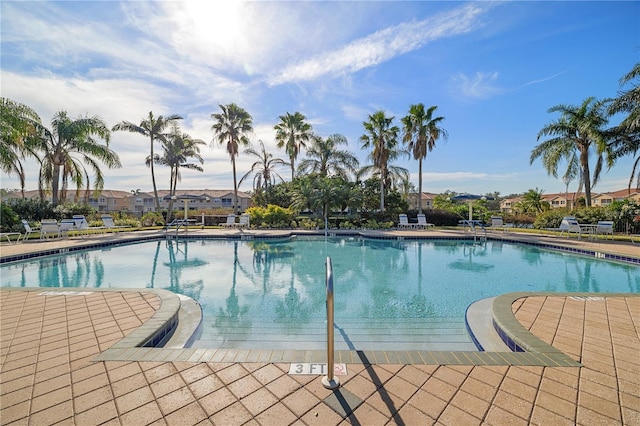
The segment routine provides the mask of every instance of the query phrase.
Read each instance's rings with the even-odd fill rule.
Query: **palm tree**
[[[348,151],[339,149],[339,145],[348,145],[347,138],[340,134],[334,134],[325,139],[315,134],[311,140],[311,145],[307,151],[305,159],[301,161],[298,170],[298,174],[311,173],[317,173],[321,176],[325,177],[330,175],[342,177],[343,179],[348,180],[349,174],[355,175],[359,166],[359,161],[355,155]]]
[[[419,213],[422,214],[422,161],[435,146],[436,142],[440,137],[447,139],[447,132],[439,124],[445,119],[442,117],[432,117],[438,106],[432,106],[426,110],[423,104],[419,104],[411,105],[407,116],[402,118],[403,128],[403,141],[407,146],[409,151],[413,153],[414,159],[418,160],[419,164],[418,205]]]
[[[234,188],[234,214],[238,215],[238,199],[237,194],[238,186],[237,182],[235,157],[239,154],[239,144],[246,146],[250,145],[248,134],[253,132],[252,122],[252,118],[250,114],[242,108],[233,103],[226,105],[218,105],[223,113],[215,113],[210,115],[215,121],[211,128],[214,132],[213,143],[226,144],[226,148],[231,158],[233,172]]]
[[[544,190],[540,190],[537,188],[533,189],[529,189],[525,194],[524,192],[521,202],[525,212],[537,214],[549,209],[549,203],[543,199]]]
[[[384,213],[384,205],[385,187],[390,186],[390,162],[396,159],[401,152],[398,147],[398,139],[399,127],[392,125],[394,117],[387,117],[383,111],[378,111],[368,116],[369,120],[362,123],[366,132],[360,138],[363,149],[372,149],[369,157],[373,163],[371,166],[364,166],[363,171],[367,172],[374,169],[380,176],[380,211]]]
[[[566,181],[575,176],[580,177],[579,190],[584,186],[586,202],[586,206],[591,206],[591,190],[597,183],[605,160],[602,155],[606,155],[606,160],[609,167],[613,166],[613,157],[611,149],[607,142],[607,137],[604,128],[608,121],[605,114],[602,102],[596,101],[594,97],[589,97],[578,106],[560,104],[550,108],[548,112],[561,112],[560,118],[548,124],[539,131],[537,139],[539,140],[544,136],[553,136],[538,145],[531,151],[530,164],[540,157],[547,172],[557,178],[557,170],[561,160],[567,161],[568,166],[562,180]],[[590,172],[589,157],[593,147],[596,151],[597,161],[592,179]]]
[[[615,148],[615,157],[618,158],[623,156],[640,154],[640,84],[632,81],[640,79],[640,63],[637,63],[630,72],[621,78],[620,85],[623,86],[628,83],[632,83],[630,89],[620,92],[618,97],[612,100],[607,111],[610,116],[620,113],[629,113],[619,125],[612,129],[614,141],[613,144]],[[637,171],[636,188],[640,189],[640,155],[637,155],[633,164],[628,186],[629,193]]]
[[[51,188],[52,194],[52,201],[54,205],[65,201],[69,179],[76,184],[77,191],[86,184],[87,192],[90,186],[89,174],[80,160],[93,170],[95,177],[95,189],[99,192],[104,186],[104,177],[98,163],[100,161],[110,168],[120,168],[121,164],[118,155],[109,148],[110,132],[105,122],[97,116],[89,117],[80,117],[74,120],[70,119],[65,111],[60,111],[54,115],[51,124],[51,130],[42,127],[36,150],[43,152],[40,161],[41,166],[39,180],[39,188],[42,197],[45,190]],[[104,145],[96,140],[96,136],[104,140]]]
[[[298,111],[293,114],[287,113],[283,116],[279,116],[280,122],[274,126],[276,133],[276,139],[278,148],[285,147],[285,150],[290,159],[291,175],[293,180],[295,173],[295,160],[299,154],[301,148],[306,147],[306,143],[313,137],[312,126],[305,121],[306,117]]]
[[[0,96],[0,170],[10,175],[14,173],[18,176],[21,186],[21,191],[24,197],[25,177],[25,173],[23,165],[21,161],[28,155],[36,156],[32,150],[32,146],[34,139],[42,128],[41,119],[35,111],[26,105]]]
[[[239,185],[252,174],[254,175],[253,184],[254,193],[259,194],[263,189],[265,196],[265,204],[268,204],[268,191],[269,185],[274,185],[277,178],[284,183],[284,179],[277,173],[276,168],[280,166],[286,166],[290,164],[279,158],[274,158],[272,154],[267,152],[262,140],[259,140],[260,151],[256,151],[253,147],[248,148],[243,152],[258,158],[252,165],[250,170],[239,180]]]
[[[171,115],[167,117],[160,116],[154,117],[153,112],[150,111],[147,119],[143,119],[139,125],[127,121],[123,121],[115,125],[112,129],[114,131],[127,131],[140,134],[150,138],[150,153],[148,158],[155,159],[154,150],[154,143],[156,140],[163,141],[165,137],[164,133],[167,128],[178,120],[183,118],[178,115]],[[153,160],[150,164],[153,187],[156,207],[156,211],[160,212],[160,207],[154,169],[154,163]]]
[[[182,133],[178,125],[174,122],[171,132],[164,137],[162,143],[163,155],[155,158],[155,162],[160,165],[170,166],[170,183],[169,188],[171,197],[175,196],[177,184],[181,179],[180,169],[183,168],[202,172],[203,168],[199,165],[195,163],[189,163],[189,159],[195,159],[199,164],[203,164],[204,160],[200,154],[200,149],[198,145],[203,145],[207,143],[199,139],[195,139],[186,133]],[[170,197],[167,219],[168,223],[171,219],[172,210],[174,199]],[[150,157],[146,161],[150,165]]]

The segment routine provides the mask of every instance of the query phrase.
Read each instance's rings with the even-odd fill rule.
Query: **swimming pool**
[[[598,292],[640,292],[640,275],[638,267],[533,247],[496,241],[477,244],[467,241],[423,240],[379,240],[354,237],[299,237],[279,240],[160,240],[41,258],[2,266],[2,286],[11,286],[127,288],[163,288],[192,297],[200,302],[204,316],[202,332],[194,347],[252,349],[323,349],[326,343],[325,302],[325,258],[331,256],[334,270],[336,349],[417,350],[475,350],[465,329],[463,316],[468,305],[479,299],[516,291]]]

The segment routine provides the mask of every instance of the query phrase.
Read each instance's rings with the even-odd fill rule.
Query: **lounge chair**
[[[408,222],[408,218],[406,214],[399,214],[399,218],[398,229],[411,229],[415,228],[415,225]]]
[[[597,225],[595,229],[595,234],[598,235],[604,235],[606,239],[606,235],[610,235],[612,240],[613,238],[613,221],[598,221]]]
[[[106,229],[125,228],[128,226],[116,225],[115,225],[114,221],[111,215],[106,214],[102,214],[101,217],[103,224],[103,228]]]
[[[40,231],[40,228],[32,228],[27,221],[23,219],[21,221],[25,229],[25,233],[22,239],[23,239],[23,241],[29,238],[30,234],[37,231]]]
[[[9,243],[12,242],[11,239],[10,237],[13,236],[17,236],[16,240],[14,241],[13,242],[16,243],[20,240],[22,234],[19,232],[7,232],[5,233],[0,233],[0,240],[4,237]]]
[[[89,226],[89,224],[84,215],[75,215],[74,214],[73,219],[75,223],[75,228],[81,235],[84,231],[87,235],[89,230],[94,229],[98,230],[100,229],[104,229],[104,226],[94,227]]]
[[[418,214],[417,216],[418,222],[416,226],[418,228],[425,229],[430,227],[434,227],[435,225],[431,223],[426,222],[426,216],[423,214]]]
[[[491,219],[491,228],[495,228],[496,229],[500,228],[505,232],[507,232],[507,228],[509,227],[513,227],[513,224],[506,224],[503,222],[503,218],[499,216],[492,216]]]
[[[236,216],[234,215],[228,215],[227,218],[226,223],[220,224],[224,227],[233,227],[237,226],[237,223],[235,221]]]
[[[60,237],[60,227],[56,219],[43,219],[41,222],[40,239],[43,239],[51,237],[58,238]]]
[[[240,217],[239,222],[237,226],[240,228],[249,228],[250,226],[250,215],[248,214],[242,214]]]
[[[75,221],[72,217],[71,219],[62,219],[59,224],[59,236],[64,237],[69,237],[69,231],[73,230],[77,230]]]
[[[572,232],[577,233],[580,240],[582,231],[580,225],[577,220],[573,217],[564,217],[562,220],[560,225],[558,229],[561,237],[566,231],[567,235],[567,238],[569,238]]]

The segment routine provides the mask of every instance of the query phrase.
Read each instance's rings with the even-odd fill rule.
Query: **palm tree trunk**
[[[232,156],[233,179],[234,181],[234,198],[233,202],[234,212],[235,215],[238,215],[238,208],[237,185],[236,169],[235,158],[236,157]]]
[[[584,187],[585,191],[586,207],[591,207],[591,192],[590,171],[588,157],[588,150],[581,150],[580,157],[580,161],[582,166],[583,180]]]
[[[154,140],[152,135],[150,139],[151,140],[150,147],[150,164],[152,180],[156,208],[156,212],[160,212],[160,207],[157,188],[156,184],[154,168],[154,150],[153,148]]]
[[[52,203],[54,206],[58,204],[59,196],[59,190],[60,170],[60,166],[59,164],[55,164],[53,168],[52,185]]]
[[[386,177],[384,173],[381,173],[380,193],[380,211],[383,212],[384,212],[384,195],[385,183],[384,185],[385,177]]]
[[[294,162],[294,158],[292,157],[290,157],[291,163],[291,172],[292,182],[294,179],[295,171]]]
[[[422,158],[420,158],[419,161],[419,177],[418,198],[418,206],[419,214],[422,214]]]

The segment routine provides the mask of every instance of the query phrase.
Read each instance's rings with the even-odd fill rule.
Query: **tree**
[[[560,104],[551,108],[547,111],[551,113],[559,112],[561,116],[556,120],[549,123],[540,130],[537,137],[538,141],[545,136],[553,136],[538,145],[531,151],[530,164],[540,157],[547,172],[557,178],[557,172],[559,164],[564,159],[567,163],[567,170],[562,178],[565,182],[570,180],[574,177],[579,177],[579,191],[584,185],[586,205],[591,207],[591,190],[598,182],[605,158],[609,167],[613,166],[613,157],[604,128],[608,121],[605,115],[604,104],[590,96],[578,106]],[[597,156],[596,166],[592,178],[590,174],[589,156],[594,148]]]
[[[390,162],[398,158],[401,152],[398,147],[398,139],[399,127],[392,125],[394,117],[387,117],[383,111],[378,111],[368,116],[368,121],[363,122],[366,133],[361,136],[362,148],[372,150],[369,157],[373,164],[363,168],[363,172],[376,171],[380,176],[380,211],[384,213],[384,204],[385,188],[390,187],[391,183],[390,178]],[[398,173],[400,168],[394,169]]]
[[[22,161],[27,155],[36,156],[32,149],[33,140],[38,134],[42,128],[41,119],[35,111],[26,105],[0,96],[0,170],[10,175],[15,173],[20,180],[21,190],[23,197],[26,177]]]
[[[188,169],[202,172],[203,168],[199,165],[205,163],[200,153],[199,145],[205,145],[204,141],[192,138],[188,133],[182,133],[178,125],[174,122],[170,133],[166,134],[162,141],[163,155],[155,158],[154,162],[158,164],[170,167],[170,196],[175,196],[177,184],[181,179],[180,169]],[[171,221],[171,215],[174,201],[172,197],[169,202],[169,207],[167,217],[167,222]],[[188,163],[189,159],[195,159],[200,164]],[[150,165],[152,158],[147,158],[147,164]]]
[[[256,195],[260,196],[262,190],[264,190],[265,206],[269,203],[269,199],[268,195],[269,185],[274,185],[277,178],[284,183],[284,179],[277,173],[276,168],[280,166],[286,166],[290,164],[279,158],[274,158],[272,154],[267,152],[262,140],[259,140],[260,151],[256,151],[253,147],[248,148],[243,152],[258,158],[252,165],[250,170],[239,180],[239,186],[247,178],[253,174],[253,188]]]
[[[214,133],[212,143],[226,144],[226,149],[231,158],[233,172],[234,188],[234,214],[238,215],[238,200],[237,193],[238,187],[236,173],[236,164],[235,159],[239,152],[239,145],[248,146],[250,145],[248,134],[253,132],[252,121],[252,117],[247,111],[233,103],[225,105],[218,105],[223,112],[211,114],[211,118],[215,121],[211,128]]]
[[[628,185],[629,193],[631,190],[632,181],[636,178],[636,188],[640,190],[640,154],[640,135],[640,84],[637,83],[640,78],[640,63],[637,63],[632,70],[620,79],[621,87],[631,82],[631,88],[620,92],[618,97],[612,100],[607,111],[610,116],[620,113],[627,113],[628,115],[624,118],[620,124],[612,129],[614,152],[616,159],[628,155],[637,155],[634,161]]]
[[[177,121],[183,118],[178,115],[171,115],[167,117],[160,116],[154,117],[153,112],[150,111],[147,119],[143,119],[139,125],[127,121],[123,121],[115,125],[112,129],[114,131],[127,131],[140,134],[149,138],[150,142],[150,153],[148,158],[154,159],[154,142],[157,140],[164,141],[165,137],[164,133],[166,129]],[[154,162],[151,160],[150,166],[155,200],[156,211],[160,212],[160,207],[154,169]]]
[[[447,132],[439,124],[445,119],[442,117],[432,117],[438,106],[432,106],[426,110],[423,104],[419,104],[411,105],[407,116],[402,118],[403,128],[403,142],[407,145],[408,149],[413,155],[414,159],[418,160],[419,164],[418,205],[418,209],[420,214],[422,213],[422,162],[426,157],[428,152],[432,151],[435,146],[437,140],[441,138],[447,138]]]
[[[536,214],[547,210],[550,208],[549,203],[543,200],[543,196],[544,190],[540,190],[537,188],[533,189],[529,189],[522,197],[521,205],[525,213],[532,213]]]
[[[311,145],[306,153],[306,158],[300,162],[298,169],[298,174],[309,173],[317,173],[322,176],[339,176],[347,181],[349,174],[356,175],[359,164],[357,157],[348,151],[339,149],[339,145],[348,145],[347,138],[340,134],[334,134],[325,139],[315,134],[311,141]]]
[[[306,117],[298,111],[293,114],[287,113],[283,116],[279,116],[280,122],[274,126],[276,133],[276,139],[278,148],[284,147],[287,154],[290,160],[291,175],[293,181],[295,172],[295,161],[299,154],[301,148],[306,147],[306,143],[313,137],[312,126],[306,122]]]
[[[66,111],[60,111],[54,115],[51,124],[51,130],[42,127],[35,149],[41,153],[40,162],[39,188],[42,198],[46,189],[50,188],[52,193],[52,201],[54,205],[65,201],[69,180],[76,184],[77,191],[86,184],[87,193],[90,187],[90,180],[88,172],[82,163],[86,164],[93,172],[95,176],[95,189],[99,192],[104,186],[104,178],[98,162],[102,162],[109,168],[117,168],[121,167],[118,155],[109,148],[110,132],[105,122],[97,116],[89,117],[80,117],[74,120],[68,117]],[[105,144],[100,143],[95,137],[103,139]]]

